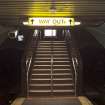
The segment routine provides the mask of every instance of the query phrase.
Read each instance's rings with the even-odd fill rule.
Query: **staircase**
[[[73,96],[75,95],[73,72],[72,61],[69,57],[68,52],[66,46],[66,42],[64,41],[40,41],[37,48],[36,55],[34,59],[34,61],[32,67],[31,75],[29,79],[29,86],[28,95],[29,97],[40,96],[59,96],[63,95],[62,96],[66,95]]]

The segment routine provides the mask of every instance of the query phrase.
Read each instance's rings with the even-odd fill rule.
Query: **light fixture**
[[[50,12],[56,12],[55,0],[52,0],[51,3]]]
[[[73,24],[77,25],[81,25],[81,22],[76,22]]]
[[[56,12],[56,8],[53,4],[50,8],[50,12]]]
[[[24,25],[28,25],[29,23],[24,21],[23,24]]]

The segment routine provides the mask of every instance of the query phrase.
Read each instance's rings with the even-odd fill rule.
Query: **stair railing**
[[[67,34],[66,38],[68,49],[70,56],[72,59],[73,67],[74,73],[74,77],[75,81],[74,79],[75,85],[75,97],[77,93],[77,72],[75,64],[75,59],[73,55],[72,57],[71,49],[72,51],[71,42],[71,36],[67,31],[67,33],[66,36]]]
[[[37,35],[33,37],[33,39],[32,40],[34,40],[34,46],[31,51],[32,51],[32,54],[30,54],[30,58],[26,60],[28,62],[28,65],[26,65],[26,69],[27,69],[27,96],[29,96],[29,94],[28,94],[29,92],[28,91],[29,91],[29,77],[30,77],[31,68],[33,64],[34,58],[35,57],[35,54],[37,49],[37,45],[38,45],[38,39],[39,39],[39,36]],[[32,47],[33,42],[31,42],[31,46],[30,47]],[[28,61],[27,60],[28,60]]]
[[[52,35],[51,46],[51,93],[53,96],[53,37]]]
[[[25,79],[23,80],[22,81],[22,91],[23,91],[22,95],[24,96],[28,96],[29,84],[29,79],[31,68],[30,70],[33,60],[33,58],[35,54],[36,48],[37,50],[38,39],[38,35],[34,36],[30,36],[31,38],[30,37],[27,43],[26,48],[24,52],[25,52],[23,58],[23,63],[21,63],[25,66],[23,66],[24,72],[22,72],[22,79]],[[34,46],[32,49],[32,46],[33,42],[32,42],[34,39]]]
[[[69,55],[72,59],[73,68],[74,72],[74,77],[75,81],[74,79],[75,85],[75,95],[76,97],[79,93],[80,95],[79,88],[81,88],[79,84],[80,82],[80,78],[79,80],[80,76],[79,78],[80,72],[82,70],[79,70],[83,68],[80,68],[81,63],[80,60],[79,56],[80,58],[80,56],[75,44],[75,43],[71,35],[70,31],[66,33],[65,38],[65,39],[67,43],[69,54]]]

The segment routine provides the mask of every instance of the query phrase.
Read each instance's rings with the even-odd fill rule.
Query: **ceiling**
[[[75,17],[77,20],[90,22],[97,21],[104,21],[105,19],[105,0],[0,0],[0,24],[15,24],[13,25],[21,24],[23,20],[24,21],[28,19],[28,17],[52,17]],[[52,9],[50,8],[54,8],[54,10]]]

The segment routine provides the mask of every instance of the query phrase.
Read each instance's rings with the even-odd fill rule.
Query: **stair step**
[[[35,67],[42,66],[45,67],[43,66],[47,67],[45,66],[51,66],[51,64],[47,65],[43,65],[42,64],[38,65],[32,65]]]
[[[37,80],[42,81],[47,80],[51,80],[51,78],[46,78],[42,79],[34,78],[36,79],[32,78],[31,80]]]
[[[50,40],[52,41],[41,40],[40,42],[66,42],[62,40],[63,41],[59,40],[52,40],[54,41]]]
[[[53,80],[74,80],[71,78],[53,78]],[[47,80],[51,80],[51,78],[45,78],[41,79],[35,78],[30,79],[33,80],[38,80],[42,81]]]
[[[60,75],[58,76],[63,75],[72,75],[72,73],[55,73],[51,74],[31,74],[34,75]]]
[[[53,90],[53,92],[74,92],[74,90]]]
[[[64,65],[66,66],[62,65],[63,66],[59,65],[53,65],[53,69],[67,69],[67,68],[71,69],[71,65]]]
[[[51,86],[51,84],[29,84],[29,86],[39,86],[37,87],[42,86]]]
[[[53,41],[49,41],[41,40],[40,43],[43,42],[51,42]]]
[[[42,93],[47,92],[52,92],[51,90],[29,90],[29,93],[39,93],[42,92],[40,93],[44,92]],[[53,90],[53,92],[60,92],[60,93],[64,92],[62,93],[67,92],[74,92],[73,88],[72,90]]]
[[[42,97],[46,96],[49,97],[47,96],[51,96],[51,92],[39,92],[41,93],[37,92],[29,92],[29,96],[31,97],[35,97],[40,96],[40,97],[44,96]]]
[[[38,45],[38,48],[41,48],[39,47],[44,48],[52,48],[51,45]],[[66,45],[58,45],[60,46],[56,45],[52,45],[54,49],[55,47],[59,48],[61,48],[59,47],[64,48],[62,47],[67,48]]]
[[[53,86],[75,86],[72,84],[53,84]]]
[[[35,80],[31,79],[30,83],[35,84],[50,84],[51,82],[51,80]]]
[[[61,66],[67,67],[65,66],[70,67],[72,66],[70,65],[53,65],[53,67],[56,66],[56,67],[58,66],[62,67]],[[39,64],[41,65],[33,65],[34,67],[39,66],[52,66],[49,64],[50,65],[45,65]]]
[[[48,55],[46,54],[51,55],[52,53],[55,54],[67,54],[68,56],[68,52],[64,51],[66,52],[55,52],[51,51],[53,52],[43,51],[39,52],[41,51],[36,51],[36,55],[39,54],[44,54]]]
[[[60,68],[62,69],[52,69],[56,71],[57,70],[61,71],[63,70],[67,71],[65,70],[71,70],[67,68],[68,69],[66,69]]]
[[[52,42],[65,42],[65,40],[55,40]]]
[[[69,60],[69,58],[67,57],[53,57],[54,60],[60,60],[58,59],[63,60]],[[36,57],[35,60],[39,59],[37,60],[42,59],[46,59],[44,60],[49,59],[51,59],[51,57]]]
[[[67,48],[55,48],[54,46],[53,50],[67,50]]]
[[[31,78],[51,78],[51,75],[31,75]]]
[[[72,74],[70,75],[53,75],[53,78],[72,78]]]
[[[70,59],[67,57],[56,57],[58,58],[54,57],[53,59]]]
[[[35,93],[33,92],[37,93],[39,93],[42,92],[40,93],[44,92],[42,93],[47,92],[51,92],[51,90],[29,90],[29,92]]]
[[[41,48],[39,47],[36,49],[41,50],[39,49],[44,50],[42,49],[46,50],[44,49],[49,50],[50,49],[51,51],[51,48]]]
[[[52,73],[51,72],[51,70],[32,70],[32,73],[37,74],[41,74],[39,73],[43,74],[41,73],[46,74]]]
[[[53,69],[53,71],[70,71],[70,69]],[[48,71],[46,70],[51,71],[51,69],[33,69],[33,70],[37,71],[35,70],[41,71],[39,70],[44,71]]]
[[[70,55],[67,54],[63,55],[65,54],[61,54],[55,55],[55,54],[51,56],[56,57],[68,57]]]
[[[65,53],[66,52],[67,54],[67,51],[42,51],[44,52],[40,51],[36,51],[36,52],[41,53],[51,53],[51,52],[55,53],[53,52],[58,53],[56,52],[61,53]]]
[[[51,67],[51,61],[43,62],[38,62],[34,61],[34,65],[50,65]]]
[[[39,53],[35,55],[38,56],[40,55],[41,56],[49,55],[52,55],[52,54],[39,54]],[[61,55],[67,55],[69,54],[53,54],[53,55],[53,56],[58,55],[56,56]]]
[[[51,71],[51,69],[32,69],[32,71]],[[53,71],[62,71],[60,72],[65,71],[72,71],[69,69],[53,69]]]
[[[47,57],[51,58],[52,55],[54,59],[55,58],[56,60],[56,56],[58,58],[66,58],[64,59],[68,58],[69,60],[69,55],[67,54],[52,54],[54,55],[50,54],[36,54],[36,58],[41,57],[39,58],[44,57],[49,58]]]
[[[53,60],[53,65],[70,65],[70,64],[69,60],[68,62],[62,62],[56,61],[58,62],[54,61]]]
[[[51,84],[31,84],[28,86],[51,86]],[[53,84],[53,86],[75,86],[72,84]]]
[[[38,63],[45,63],[45,62],[49,63],[49,61],[36,61],[36,60],[33,62]],[[71,61],[67,60],[65,61],[53,61],[56,62],[66,62],[67,63]]]
[[[51,69],[32,69],[32,73],[51,73]],[[53,73],[71,73],[72,72],[69,68],[69,70],[60,69],[62,70],[53,70]]]
[[[63,70],[61,71],[57,70],[52,72],[55,73],[72,73],[72,71],[70,70],[65,70],[67,71]]]
[[[58,66],[63,67],[61,66],[67,67],[71,67],[71,65],[55,65],[54,63],[53,67],[56,66],[57,67]]]
[[[37,57],[41,56],[40,57],[46,56],[44,57],[48,57],[47,56],[51,57],[51,54],[36,54]]]
[[[52,51],[52,49],[50,48],[39,48],[38,47],[37,52],[39,52],[42,51],[40,52],[47,51]]]
[[[53,80],[53,84],[67,84],[68,82],[68,84],[73,82],[73,79],[72,78],[68,80]]]
[[[50,56],[49,58],[45,57],[47,58],[44,58],[37,57],[33,59],[36,61],[38,60],[42,61],[40,60],[45,61],[51,61],[51,60]]]
[[[50,44],[54,43],[53,44],[57,43],[62,44],[67,44],[64,42],[56,42],[52,41],[54,42],[51,41],[47,42],[49,41],[45,42],[41,42],[38,44],[44,44],[48,43],[46,44],[52,43]]]
[[[51,90],[51,86],[29,86],[29,89],[32,90]]]
[[[74,86],[53,86],[53,89],[56,90],[70,90],[74,89]]]
[[[54,78],[72,78],[72,73],[55,73],[52,75],[53,74],[47,73],[43,74],[39,73],[41,74],[37,73],[39,74],[33,74],[35,73],[31,74],[31,78],[51,78],[51,74],[53,77]]]
[[[53,95],[58,96],[72,96],[72,97],[75,95],[74,92],[75,94],[74,90],[68,91],[56,91],[56,89],[53,93]]]
[[[51,69],[32,69],[32,71],[51,71]]]
[[[43,70],[32,70],[32,73],[35,74],[41,74],[39,73],[44,74],[51,74],[51,70],[45,70],[47,71]],[[70,70],[68,71],[53,71],[54,75],[56,73],[72,73]]]
[[[41,42],[40,44],[39,42],[39,46],[44,45],[50,45],[50,47],[52,43],[45,43]]]
[[[46,66],[40,65],[42,66],[38,65],[37,66],[33,66],[32,70],[33,69],[51,69],[51,65],[44,65]],[[67,68],[68,68],[68,67],[67,66]]]

